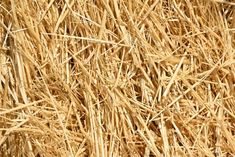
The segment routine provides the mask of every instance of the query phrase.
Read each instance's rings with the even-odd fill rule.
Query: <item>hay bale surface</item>
[[[218,157],[235,155],[235,98],[235,63],[234,35],[235,27],[235,5],[234,1],[215,0],[98,0],[0,0],[0,156],[58,157],[101,156],[131,156],[135,157],[162,156],[200,156]]]

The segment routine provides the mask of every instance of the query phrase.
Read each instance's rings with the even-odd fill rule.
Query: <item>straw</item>
[[[95,156],[99,157],[114,156],[132,156],[137,157],[160,156],[207,156],[211,157],[234,156],[235,152],[234,132],[235,110],[235,42],[234,38],[235,22],[234,1],[222,0],[144,0],[99,0],[95,1],[57,0],[1,0],[0,5],[0,156],[19,156],[42,157],[60,156],[65,157]]]

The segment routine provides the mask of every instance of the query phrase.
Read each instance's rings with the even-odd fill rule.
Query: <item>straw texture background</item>
[[[101,157],[125,157],[129,156],[138,157],[161,156],[198,157],[226,157],[235,155],[235,51],[234,47],[235,39],[235,2],[222,0],[0,0],[0,157],[66,157],[94,156]]]

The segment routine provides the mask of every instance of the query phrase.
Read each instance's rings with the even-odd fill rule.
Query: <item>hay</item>
[[[68,156],[72,157],[85,156],[191,156],[230,156],[235,155],[235,113],[234,98],[235,68],[234,33],[235,29],[234,6],[235,2],[223,0],[130,0],[126,1],[118,0],[83,0],[79,1],[71,0],[1,0],[0,5],[0,122],[0,156],[28,156],[33,157]]]

